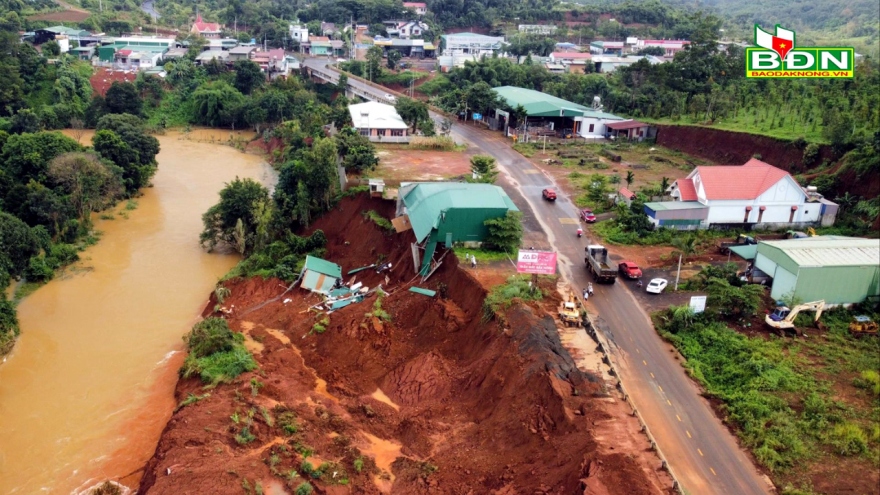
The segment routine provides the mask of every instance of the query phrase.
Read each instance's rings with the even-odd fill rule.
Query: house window
[[[360,135],[362,136],[369,137],[370,135],[370,129],[366,128],[361,128],[359,131]]]
[[[594,131],[594,124],[590,124],[589,127],[588,131],[589,133],[593,133]]]
[[[404,135],[403,132],[403,130],[399,129],[395,129],[391,131],[391,136],[394,136],[399,137]]]
[[[380,136],[385,136],[386,134],[386,130],[384,129],[379,129],[381,130],[377,130],[377,135]]]

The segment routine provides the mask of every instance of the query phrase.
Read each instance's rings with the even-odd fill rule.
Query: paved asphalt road
[[[630,291],[636,289],[632,282],[620,280],[612,285],[593,284],[595,295],[588,303],[599,317],[599,326],[612,345],[611,353],[620,371],[624,387],[644,419],[672,470],[689,494],[766,494],[770,492],[767,484],[737,443],[734,437],[714,414],[706,400],[701,397],[698,389],[686,375],[674,352],[655,332],[648,316]],[[509,142],[500,134],[467,124],[457,123],[452,130],[456,140],[465,140],[482,151],[495,157],[508,182],[524,199],[531,211],[525,211],[527,224],[532,217],[541,224],[551,246],[559,253],[561,273],[576,287],[585,287],[591,280],[585,268],[583,254],[589,239],[578,239],[575,234],[578,224],[576,206],[563,196],[553,203],[541,199],[542,188],[555,187],[554,181],[512,149]],[[350,84],[380,96],[386,92],[349,79]],[[306,61],[307,66],[323,67],[324,61]]]

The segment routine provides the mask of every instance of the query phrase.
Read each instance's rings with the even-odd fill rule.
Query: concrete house
[[[613,138],[639,141],[656,137],[656,127],[634,120],[627,120],[623,121],[610,123],[606,126],[609,137]]]
[[[672,57],[677,53],[685,49],[685,48],[690,42],[686,40],[643,40],[639,39],[636,43],[634,50],[638,51],[639,50],[650,47],[658,47],[664,50],[664,56]]]
[[[211,23],[203,21],[201,15],[197,13],[197,17],[191,28],[190,32],[205,38],[220,38],[222,29],[221,24],[217,23]]]
[[[411,10],[415,12],[416,14],[421,16],[426,14],[428,11],[427,4],[423,2],[403,2],[403,7]]]
[[[509,107],[514,108],[521,106],[526,110],[530,128],[542,127],[551,130],[571,129],[573,134],[588,139],[603,139],[606,134],[606,124],[610,122],[624,121],[623,117],[600,111],[544,93],[529,89],[510,86],[492,88]]]
[[[468,32],[467,33],[445,34],[441,36],[442,44],[442,54],[446,56],[465,55],[472,55],[478,58],[485,55],[491,57],[493,54],[502,50],[504,46],[504,37],[494,37]]]
[[[393,106],[372,101],[348,106],[353,126],[363,136],[368,137],[371,142],[387,142],[404,143],[409,142],[409,127],[399,115]]]
[[[769,229],[798,228],[813,225],[833,225],[837,211],[837,205],[811,190],[802,188],[786,171],[756,159],[751,159],[745,165],[707,166],[698,167],[685,178],[676,180],[669,189],[674,202],[645,203],[645,212],[654,225],[691,229],[695,228],[722,227]]]
[[[309,36],[308,27],[297,24],[295,25],[291,24],[293,25],[289,25],[289,32],[291,39],[301,44],[309,41]]]

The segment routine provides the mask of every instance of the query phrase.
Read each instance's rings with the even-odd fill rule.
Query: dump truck
[[[614,283],[617,276],[617,268],[609,265],[608,251],[603,245],[588,245],[585,249],[585,264],[587,268],[593,275],[597,282],[605,282]]]
[[[560,304],[559,313],[558,313],[560,321],[567,327],[572,326],[578,327],[581,323],[581,315],[577,305],[577,301],[573,293],[569,290],[568,298]]]

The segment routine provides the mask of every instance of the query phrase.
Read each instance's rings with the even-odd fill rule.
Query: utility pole
[[[677,291],[678,289],[680,273],[682,258],[682,253],[680,253],[679,258],[678,266],[674,291]]]

